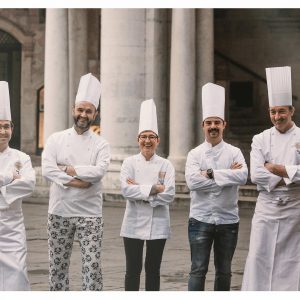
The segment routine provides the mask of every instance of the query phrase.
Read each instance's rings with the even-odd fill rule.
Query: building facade
[[[17,125],[11,145],[31,154],[40,154],[46,139],[51,133],[71,126],[72,122],[70,111],[74,101],[80,76],[90,71],[101,80],[102,90],[100,110],[101,120],[97,120],[101,133],[111,144],[112,162],[107,179],[112,191],[117,188],[118,174],[122,160],[138,151],[136,140],[138,126],[140,102],[151,97],[156,101],[161,141],[158,152],[173,162],[177,172],[177,182],[184,181],[183,175],[186,156],[189,150],[204,140],[201,125],[201,87],[207,82],[214,82],[226,87],[226,117],[228,124],[225,137],[230,142],[240,147],[248,160],[252,135],[271,125],[267,115],[268,102],[265,75],[265,67],[290,65],[292,69],[293,95],[296,112],[296,123],[299,118],[300,107],[299,103],[300,87],[297,83],[300,79],[300,62],[297,51],[300,40],[300,10],[296,9],[87,9],[0,9],[0,80],[9,80],[13,121]]]

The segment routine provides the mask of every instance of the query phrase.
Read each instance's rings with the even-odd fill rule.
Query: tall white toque
[[[140,112],[139,130],[138,133],[139,134],[144,131],[152,131],[158,135],[157,115],[156,110],[156,106],[152,98],[151,100],[146,100],[141,103]]]
[[[99,101],[101,93],[101,85],[99,80],[94,76],[90,73],[88,73],[80,78],[79,86],[78,89],[75,102],[76,103],[80,102],[85,101],[92,103],[95,107],[97,109],[99,105]]]
[[[224,120],[225,97],[225,89],[221,86],[211,83],[206,83],[202,88],[202,108],[203,122],[206,118],[211,117],[218,117]]]
[[[9,91],[8,82],[4,81],[0,81],[0,120],[6,120],[11,121],[11,117],[10,100]]]
[[[266,68],[266,72],[268,91],[269,105],[270,107],[277,106],[288,106],[292,105],[292,95],[291,72],[291,67],[289,66],[282,67]]]

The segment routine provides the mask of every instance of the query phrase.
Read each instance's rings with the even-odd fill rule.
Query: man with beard
[[[27,274],[26,257],[27,253],[26,238],[22,208],[22,198],[29,196],[33,192],[35,185],[35,173],[28,155],[18,150],[10,148],[9,145],[13,132],[13,125],[11,118],[10,104],[8,83],[4,81],[0,81],[0,291],[15,291],[30,290],[30,287]]]
[[[89,130],[92,123],[96,118],[100,95],[100,81],[90,73],[81,77],[75,103],[72,112],[74,120],[74,127],[55,133],[49,137],[42,155],[42,172],[44,177],[51,182],[48,216],[48,242],[50,266],[49,271],[49,284],[50,290],[69,290],[69,267],[74,237],[76,232],[80,244],[82,263],[82,290],[102,290],[101,247],[103,230],[101,181],[107,170],[110,160],[110,152],[108,143],[101,137]]]
[[[208,268],[212,243],[214,248],[215,279],[214,290],[221,291],[230,291],[231,277],[231,263],[237,242],[239,225],[238,206],[238,187],[247,182],[248,170],[243,155],[239,149],[223,141],[223,134],[226,124],[224,117],[225,91],[223,87],[210,83],[208,83],[202,87],[202,96],[203,128],[205,135],[205,140],[202,144],[190,151],[187,158],[185,176],[190,192],[191,200],[188,231],[191,254],[191,268],[188,286],[188,291],[203,291],[205,287],[205,279]]]
[[[243,278],[242,290],[267,291],[277,291],[300,290],[300,196],[300,128],[296,126],[292,119],[295,109],[292,105],[291,67],[285,67],[266,68],[269,103],[269,115],[274,126],[253,137],[250,158],[251,170],[251,181],[257,185],[259,193],[252,222],[249,250]]]

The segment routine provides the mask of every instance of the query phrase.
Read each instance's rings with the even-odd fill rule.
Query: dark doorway
[[[232,106],[238,108],[249,108],[253,106],[253,82],[249,81],[231,81],[230,84],[230,96],[229,94],[230,100],[230,106]]]
[[[11,35],[4,31],[0,30],[0,81],[7,81],[9,85],[10,102],[11,110],[12,120],[15,126],[12,138],[9,145],[13,148],[20,149],[20,133],[21,129],[20,118],[20,102],[21,68],[21,44]]]

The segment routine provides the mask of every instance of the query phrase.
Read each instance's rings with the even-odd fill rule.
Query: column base
[[[169,155],[168,160],[170,160],[173,165],[175,169],[175,178],[176,182],[185,182],[185,171],[186,157],[180,156],[170,156]]]

